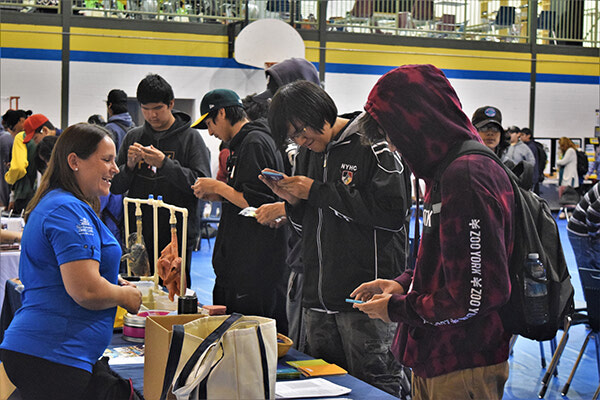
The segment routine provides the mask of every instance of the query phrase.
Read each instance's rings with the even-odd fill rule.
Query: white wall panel
[[[56,61],[21,60],[15,59],[0,59],[0,116],[9,108],[9,96],[19,96],[19,108],[43,114],[56,126],[60,126],[61,82],[61,63]]]
[[[596,123],[596,110],[600,108],[600,85],[542,83],[538,83],[536,89],[536,104],[535,127],[534,135],[542,137],[593,137]]]

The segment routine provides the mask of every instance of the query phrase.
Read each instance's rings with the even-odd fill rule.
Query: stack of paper
[[[331,364],[322,359],[310,359],[312,360],[292,361],[288,361],[287,363],[301,371],[304,376],[311,377],[319,376],[338,375],[346,374],[348,372],[335,364]]]
[[[144,363],[144,344],[138,345],[117,346],[108,348],[104,351],[103,356],[109,357],[109,365],[119,365],[142,364]]]
[[[308,379],[280,382],[276,382],[276,386],[275,390],[276,398],[298,398],[321,397],[327,397],[338,396],[350,393],[351,389],[333,383],[321,378],[316,378],[314,379]]]

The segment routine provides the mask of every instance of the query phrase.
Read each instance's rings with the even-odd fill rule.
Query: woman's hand
[[[130,286],[137,287],[134,283],[125,279],[123,279],[119,274],[118,279],[118,284],[121,286]]]
[[[137,314],[142,303],[142,295],[140,290],[134,285],[127,285],[118,287],[122,290],[122,296],[123,300],[118,305],[122,307],[132,314]]]

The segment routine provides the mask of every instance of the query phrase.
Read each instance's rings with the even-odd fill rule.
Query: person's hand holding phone
[[[278,181],[284,178],[284,174],[283,174],[279,172],[266,169],[264,169],[261,173],[264,177],[270,180],[277,181]]]
[[[293,195],[287,191],[280,188],[279,184],[285,181],[288,177],[284,174],[280,172],[270,169],[266,168],[262,170],[260,175],[258,176],[260,180],[272,190],[274,194],[285,200],[289,203],[293,205],[297,204],[301,200]],[[280,174],[282,178],[277,178]]]

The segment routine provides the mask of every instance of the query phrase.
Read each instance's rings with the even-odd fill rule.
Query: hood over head
[[[384,130],[393,144],[407,162],[413,173],[420,178],[433,178],[437,167],[447,154],[450,149],[460,142],[468,140],[481,141],[477,132],[463,111],[458,96],[442,71],[431,65],[406,65],[388,72],[379,79],[369,94],[365,109],[378,123]]]
[[[310,62],[302,58],[290,58],[272,66],[264,72],[268,80],[267,90],[252,97],[256,101],[265,101],[274,95],[278,88],[286,84],[294,82],[298,80],[306,80],[314,83],[320,86],[319,74],[315,66]]]

